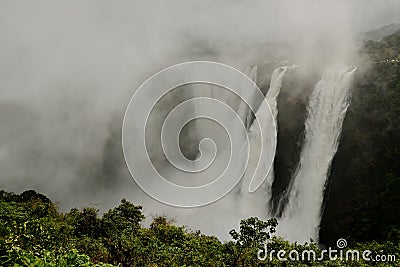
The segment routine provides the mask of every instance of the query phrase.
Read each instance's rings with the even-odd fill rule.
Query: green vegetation
[[[321,251],[313,242],[303,245],[293,244],[273,235],[278,222],[274,219],[263,221],[253,217],[241,221],[239,231],[231,230],[232,241],[222,242],[215,237],[203,235],[200,231],[191,231],[185,227],[173,225],[166,217],[155,217],[149,228],[142,227],[141,223],[144,218],[141,207],[124,200],[115,208],[110,210],[100,218],[94,208],[73,209],[65,214],[58,211],[57,206],[46,197],[31,190],[18,195],[0,190],[0,266],[7,266],[370,266],[362,261],[345,262],[324,260],[320,261],[280,261],[274,253],[273,259],[259,260],[256,255],[268,240],[268,251],[289,250],[296,249],[300,254],[304,251],[314,249],[319,256]],[[367,249],[378,252],[382,251],[400,258],[400,243],[389,242],[381,243],[374,243],[353,244],[361,249]],[[391,266],[399,262],[391,262],[374,266]]]

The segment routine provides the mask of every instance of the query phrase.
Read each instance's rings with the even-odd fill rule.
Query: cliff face
[[[306,119],[308,98],[319,78],[319,74],[307,71],[303,71],[299,68],[287,74],[284,81],[278,100],[278,106],[279,112],[277,117],[278,129],[278,138],[276,154],[274,163],[275,177],[272,189],[273,194],[271,206],[273,211],[277,216],[281,215],[283,206],[287,200],[282,198],[285,194],[294,173],[297,167],[304,138],[304,127]]]

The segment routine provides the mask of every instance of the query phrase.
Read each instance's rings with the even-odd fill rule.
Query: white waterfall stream
[[[351,99],[349,89],[355,68],[344,66],[337,66],[326,70],[319,81],[310,97],[307,110],[308,116],[305,125],[305,136],[298,169],[293,179],[289,189],[288,202],[285,208],[281,219],[279,220],[278,233],[291,241],[306,242],[311,238],[318,243],[319,228],[321,217],[321,209],[323,202],[323,195],[327,178],[332,161],[337,149],[343,121]]]

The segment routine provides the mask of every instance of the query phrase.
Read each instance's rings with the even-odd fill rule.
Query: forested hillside
[[[31,190],[18,195],[0,190],[0,266],[370,266],[364,261],[329,261],[326,254],[322,261],[293,261],[289,264],[274,257],[261,260],[257,258],[258,251],[269,240],[268,251],[289,250],[296,249],[299,253],[313,249],[320,256],[321,250],[313,243],[302,245],[290,243],[273,235],[278,222],[274,218],[265,222],[255,218],[249,218],[241,221],[239,231],[231,230],[232,241],[222,242],[215,237],[204,235],[198,231],[193,231],[183,226],[176,226],[166,217],[154,217],[149,229],[140,225],[144,218],[141,207],[124,200],[118,206],[99,217],[95,208],[72,209],[69,213],[60,213],[56,205],[43,195]],[[370,250],[377,254],[383,252],[387,255],[394,255],[396,259],[400,259],[400,248],[398,243],[390,242],[381,243],[371,242],[362,244],[352,243],[353,248]],[[375,266],[393,266],[394,262],[375,264]]]

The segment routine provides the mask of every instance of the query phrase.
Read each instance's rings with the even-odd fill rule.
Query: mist
[[[65,211],[73,207],[93,204],[102,211],[114,206],[123,198],[144,206],[145,214],[166,214],[176,218],[178,222],[198,229],[212,216],[225,219],[208,228],[204,232],[225,237],[227,224],[236,226],[236,215],[226,216],[236,208],[229,203],[229,197],[206,208],[184,210],[165,206],[148,197],[133,181],[123,160],[121,141],[121,131],[123,116],[128,103],[137,87],[152,74],[170,65],[191,60],[210,60],[225,63],[242,70],[248,65],[269,60],[257,49],[267,43],[287,44],[288,50],[270,60],[285,59],[306,68],[319,69],[336,62],[356,62],[357,34],[400,20],[400,4],[397,0],[371,1],[238,1],[161,1],[121,1],[117,2],[99,1],[43,1],[39,2],[4,1],[0,3],[0,188],[18,193],[28,189],[34,189],[47,195]],[[272,55],[277,54],[266,51],[265,55]]]

